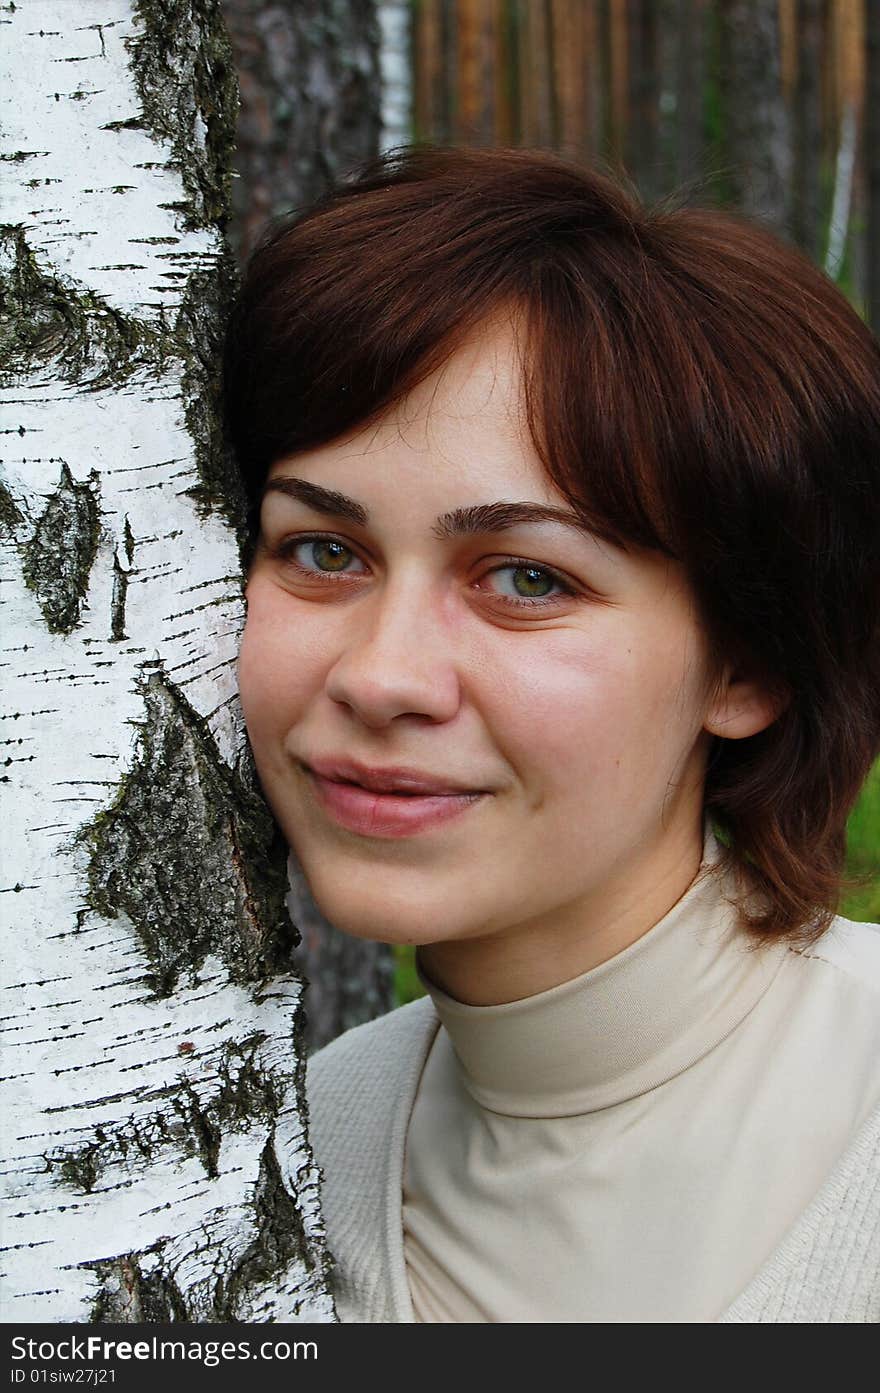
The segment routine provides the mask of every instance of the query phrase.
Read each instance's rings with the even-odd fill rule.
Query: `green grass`
[[[843,898],[840,912],[847,918],[869,922],[880,922],[880,761],[872,771],[849,821],[847,871],[852,876],[864,879],[864,883]],[[425,994],[414,967],[414,949],[409,945],[396,945],[394,949],[396,1004],[402,1005]]]
[[[847,918],[880,923],[880,761],[874,767],[849,821],[847,867],[850,874],[865,878],[865,883],[845,896],[840,910]]]
[[[424,991],[415,971],[415,951],[412,945],[395,945],[393,949],[395,965],[395,992],[397,1005],[403,1005],[424,995]]]

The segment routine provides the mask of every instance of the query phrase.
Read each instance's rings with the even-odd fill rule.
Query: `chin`
[[[341,891],[339,882],[328,883],[319,875],[312,875],[303,867],[313,898],[324,917],[338,929],[354,937],[390,944],[405,944],[417,946],[455,937],[467,936],[467,926],[458,924],[448,900],[434,907],[421,895],[398,897],[389,892],[388,883],[379,883],[375,890],[362,884]]]

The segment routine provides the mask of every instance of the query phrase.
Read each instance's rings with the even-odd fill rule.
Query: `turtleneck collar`
[[[723,849],[707,824],[701,867],[690,887],[660,921],[620,953],[578,977],[527,998],[498,1005],[472,1007],[446,995],[426,977],[417,963],[417,972],[454,1047],[466,1088],[481,1106],[501,1114],[533,1118],[577,1115],[610,1106],[654,1088],[695,1063],[737,1027],[769,987],[785,956],[785,945],[773,944],[757,949],[737,924],[731,897],[736,889],[735,874],[720,865]]]

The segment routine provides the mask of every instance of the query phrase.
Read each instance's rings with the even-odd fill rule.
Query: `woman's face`
[[[707,688],[706,647],[680,568],[655,554],[624,552],[538,510],[569,509],[544,472],[521,417],[520,380],[512,330],[498,323],[485,328],[375,428],[274,464],[262,506],[260,542],[247,587],[248,613],[240,660],[240,683],[246,721],[263,789],[325,915],[344,931],[389,942],[439,943],[525,933],[577,931],[643,896],[689,861],[693,875],[701,846]],[[366,770],[410,772],[436,784],[433,797],[371,791],[340,782]]]

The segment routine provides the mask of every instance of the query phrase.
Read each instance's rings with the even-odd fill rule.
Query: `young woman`
[[[250,263],[230,337],[227,368],[230,422],[255,520],[240,687],[261,784],[324,913],[345,932],[416,946],[426,997],[341,1037],[309,1063],[309,1109],[340,1317],[347,1321],[878,1321],[880,1316],[880,931],[836,917],[847,816],[880,746],[880,347],[840,293],[801,254],[732,214],[668,206],[646,209],[616,183],[543,152],[410,147],[372,163],[268,235]]]

